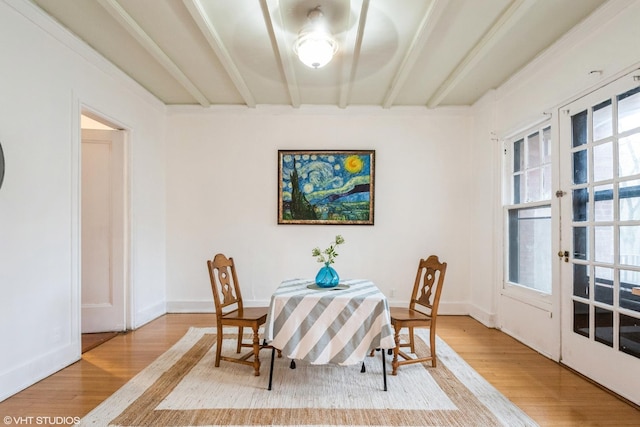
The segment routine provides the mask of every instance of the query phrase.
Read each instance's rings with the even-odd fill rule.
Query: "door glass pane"
[[[573,295],[578,297],[589,298],[589,283],[588,266],[580,264],[574,264]]]
[[[618,124],[619,132],[623,132],[640,126],[640,87],[633,89],[618,96]]]
[[[587,260],[588,258],[588,250],[589,246],[588,237],[588,227],[574,227],[573,230],[574,238],[573,236],[574,244],[574,250],[573,255],[574,259]]]
[[[576,301],[574,301],[573,304],[574,308],[573,327],[573,331],[578,334],[589,337],[589,333],[590,329],[589,324],[589,305]]]
[[[640,180],[620,182],[619,187],[619,211],[620,221],[636,220],[640,219]]]
[[[592,108],[593,110],[593,129],[594,141],[596,141],[611,136],[613,131],[612,126],[612,103],[610,99]]]
[[[619,161],[618,170],[619,177],[623,177],[638,174],[640,173],[640,132],[620,139],[618,144],[619,148]]]
[[[620,302],[620,307],[638,312],[640,313],[640,296],[632,294],[632,289],[635,287],[640,287],[640,271],[624,270],[620,270],[620,290],[619,294]]]
[[[586,144],[587,142],[587,123],[588,115],[586,110],[582,112],[572,116],[572,146],[575,147]]]
[[[640,358],[640,319],[622,314],[620,314],[620,334],[619,332],[620,351],[634,356]]]
[[[545,207],[533,208],[511,209],[509,213],[509,281],[550,294],[551,280],[551,207]]]
[[[583,184],[587,182],[588,176],[588,166],[587,149],[578,151],[573,154],[573,178],[574,184]]]
[[[614,259],[614,251],[613,226],[596,226],[594,229],[595,262],[613,263]]]
[[[640,226],[620,226],[619,231],[620,240],[619,244],[620,258],[620,264],[640,267]]]
[[[573,221],[588,221],[588,205],[589,197],[587,188],[582,188],[573,190]]]
[[[595,307],[595,341],[602,343],[611,347],[613,347],[613,312],[609,310],[599,307]]]
[[[613,206],[613,184],[607,184],[609,185],[599,186],[594,188],[594,221],[613,221],[614,217]]]
[[[595,266],[594,299],[599,302],[613,305],[613,301],[614,271],[612,268],[608,268]]]
[[[605,180],[613,179],[613,144],[610,142],[602,144],[593,147],[594,175],[593,179],[595,182]]]

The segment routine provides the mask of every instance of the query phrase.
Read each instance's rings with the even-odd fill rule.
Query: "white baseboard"
[[[166,308],[167,313],[212,313],[215,311],[213,301],[199,301],[167,301]],[[465,302],[441,302],[439,308],[439,314],[446,315],[470,315],[469,304]],[[265,307],[269,305],[269,300],[259,301],[254,300],[250,301],[244,301],[245,306],[250,307]],[[404,307],[408,305],[408,301],[390,301],[388,305],[396,307]],[[479,318],[478,320],[482,322]]]
[[[438,311],[438,315],[469,315],[469,304],[466,302],[450,302],[440,301]],[[404,306],[408,305],[407,301]]]
[[[158,302],[158,303],[148,306],[141,310],[136,312],[131,327],[133,329],[137,329],[146,324],[150,322],[167,313],[167,304],[164,302]]]
[[[80,359],[80,343],[76,341],[63,346],[53,349],[45,354],[41,354],[34,358],[26,361],[22,364],[14,368],[0,374],[0,402],[23,390],[41,380],[66,367]]]
[[[186,301],[168,301],[166,304],[166,309],[167,313],[211,313],[215,312],[213,300],[205,300],[207,301],[199,300]],[[262,301],[258,300],[244,300],[244,307],[265,307],[269,306],[270,301],[266,300]]]
[[[477,306],[470,304],[469,309],[470,307],[469,314],[470,316],[484,325],[490,328],[497,328],[496,314],[488,312],[484,310]]]
[[[510,336],[524,345],[528,347],[542,355],[548,358],[557,362],[561,362],[558,358],[554,358],[553,355],[531,342],[531,340],[507,328],[501,328],[500,331]]]
[[[215,312],[214,307],[213,301],[168,301],[166,306],[167,310],[167,313],[211,313]]]

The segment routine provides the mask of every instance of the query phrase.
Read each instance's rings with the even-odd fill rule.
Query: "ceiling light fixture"
[[[329,63],[338,49],[338,44],[333,37],[327,27],[326,21],[323,14],[319,6],[309,11],[306,24],[302,27],[294,44],[293,49],[300,61],[309,67],[319,69]]]

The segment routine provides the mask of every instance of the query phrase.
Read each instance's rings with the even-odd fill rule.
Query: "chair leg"
[[[395,346],[393,350],[392,371],[392,375],[397,375],[397,371],[399,366],[398,356],[400,347],[400,328],[396,327],[394,327],[395,332],[394,337],[395,342]]]
[[[239,326],[238,329],[237,349],[237,353],[240,353],[241,351],[242,344],[243,328],[242,326]]]
[[[409,327],[408,329],[409,331],[409,335],[410,349],[411,353],[415,354],[414,334],[414,329],[413,327]]]
[[[257,324],[253,329],[253,347],[254,359],[253,363],[254,369],[254,375],[259,377],[260,373],[260,362],[259,358],[260,346],[258,327]]]
[[[436,367],[437,362],[436,355],[436,335],[435,328],[433,324],[431,324],[430,329],[430,345],[431,359],[432,367]]]
[[[223,338],[223,334],[222,327],[219,326],[217,329],[216,346],[216,348],[215,367],[219,367],[220,365],[221,353]]]

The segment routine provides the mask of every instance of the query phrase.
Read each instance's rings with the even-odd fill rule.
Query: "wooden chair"
[[[390,307],[391,322],[394,328],[395,347],[393,351],[392,375],[397,375],[397,370],[401,365],[431,361],[432,367],[436,367],[437,362],[436,353],[436,324],[439,301],[444,280],[447,264],[446,262],[441,263],[436,255],[431,255],[426,260],[421,258],[419,265],[409,306],[408,308]],[[426,327],[430,327],[430,357],[414,358],[401,351],[401,347],[410,347],[410,352],[415,354],[414,327]],[[400,342],[400,330],[404,328],[408,328],[409,336],[409,342]],[[404,360],[397,360],[400,355]]]
[[[212,259],[207,262],[215,305],[217,333],[217,342],[215,366],[219,367],[221,360],[253,366],[255,376],[260,376],[260,366],[259,351],[270,346],[259,343],[259,327],[266,322],[268,308],[264,307],[257,308],[253,307],[249,308],[244,307],[233,258],[228,258],[222,254],[218,254]],[[251,351],[241,356],[235,357],[225,356],[221,354],[223,338],[223,326],[231,326],[238,327],[237,345],[236,352],[241,353],[242,347],[250,347]],[[251,343],[244,343],[243,338],[243,327],[250,327],[253,332],[253,339]],[[254,360],[249,360],[252,356]]]

